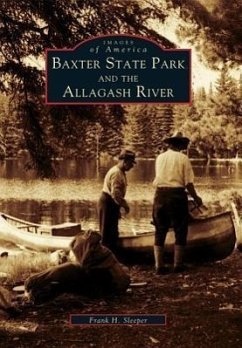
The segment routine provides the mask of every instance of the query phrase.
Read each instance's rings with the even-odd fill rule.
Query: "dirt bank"
[[[116,297],[92,300],[81,297],[63,295],[50,303],[37,306],[25,306],[17,319],[2,320],[0,324],[0,347],[29,347],[90,347],[105,348],[148,347],[185,348],[204,347],[233,348],[241,347],[242,341],[242,303],[241,299],[242,281],[241,275],[242,265],[242,253],[235,251],[232,255],[223,261],[190,267],[188,271],[182,274],[171,274],[164,276],[154,275],[152,266],[137,266],[129,268],[133,279],[137,281],[147,281],[147,285],[139,288],[134,288],[121,297]],[[91,314],[167,314],[167,327],[162,327],[129,325],[124,326],[80,327],[69,327],[68,320],[70,313]]]

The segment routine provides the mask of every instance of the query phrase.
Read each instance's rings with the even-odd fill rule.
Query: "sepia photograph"
[[[205,0],[1,0],[0,9],[0,347],[117,348],[195,348],[239,348],[242,343],[242,87],[242,1]]]

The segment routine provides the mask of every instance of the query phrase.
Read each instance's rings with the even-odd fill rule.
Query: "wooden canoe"
[[[38,251],[54,251],[60,249],[68,250],[72,237],[81,231],[81,225],[77,223],[65,223],[57,225],[42,225],[33,223],[23,220],[14,217],[6,214],[0,213],[0,239],[11,242],[15,244],[20,245],[27,248]]]
[[[234,248],[236,239],[233,221],[230,212],[224,212],[213,216],[196,219],[189,224],[188,239],[186,250],[186,255],[187,261],[198,262],[211,261],[223,259],[231,254]],[[60,249],[68,250],[73,236],[82,230],[80,224],[74,223],[66,223],[54,226],[34,224],[23,220],[18,219],[6,214],[0,213],[0,239],[12,242],[37,251],[52,251]],[[146,259],[153,258],[154,231],[141,233],[120,235],[119,244],[120,254],[124,259],[137,260],[141,261]],[[165,250],[168,258],[172,258],[174,243],[174,233],[168,232],[166,240]]]
[[[234,249],[236,240],[235,230],[233,221],[230,210],[213,216],[197,218],[190,222],[188,232],[186,251],[186,261],[195,262],[199,262],[214,261],[223,259],[230,255]],[[124,255],[128,258],[141,255],[149,255],[153,252],[154,238],[154,232],[145,233],[134,236],[127,236],[119,240],[122,253]],[[174,242],[175,242],[174,234],[171,229],[168,233],[166,238],[165,249],[166,256],[168,261],[173,259]]]

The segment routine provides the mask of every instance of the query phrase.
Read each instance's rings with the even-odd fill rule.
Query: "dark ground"
[[[148,285],[135,288],[120,297],[93,300],[75,296],[64,295],[49,303],[37,306],[29,305],[22,308],[22,312],[17,319],[1,320],[0,325],[0,347],[8,348],[53,347],[81,347],[114,348],[139,347],[192,348],[196,347],[233,348],[242,346],[242,254],[236,250],[232,255],[223,261],[201,265],[193,266],[186,272],[182,274],[171,274],[164,276],[158,276],[154,274],[152,266],[134,266],[130,268],[133,281],[146,281]],[[71,327],[68,323],[69,313],[90,314],[167,314],[167,327],[148,326],[142,327],[137,325],[113,326]]]

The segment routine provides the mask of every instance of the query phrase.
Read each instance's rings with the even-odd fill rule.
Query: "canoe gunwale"
[[[53,225],[49,224],[43,224],[33,223],[22,219],[16,218],[7,214],[3,213],[0,212],[0,216],[5,222],[6,223],[20,230],[24,233],[25,232],[33,235],[36,236],[36,235],[48,238],[51,237],[73,237],[78,233],[81,231],[81,224],[76,222],[67,222],[60,224]],[[71,233],[72,234],[65,232],[68,228]],[[59,235],[58,231],[62,231],[61,235],[60,233]]]
[[[41,228],[43,225],[35,223],[30,222],[25,220],[14,217],[10,215],[4,213],[0,213],[0,216],[3,217],[6,221],[7,223],[10,219],[10,221],[19,222],[17,223],[22,223],[24,225],[32,227],[37,227]]]
[[[203,216],[198,218],[194,218],[189,222],[189,226],[190,225],[201,222],[205,221],[209,222],[210,220],[214,220],[227,215],[231,217],[231,221],[232,219],[232,213],[229,209],[228,211],[221,212],[213,215],[207,216]]]
[[[231,220],[231,224],[233,227],[234,230],[233,218],[232,220],[232,215],[231,211],[225,211],[212,216],[197,218],[190,221],[192,222],[189,222],[189,226],[193,226],[201,223],[208,223],[213,220],[216,221],[216,220],[226,216]],[[133,239],[134,238],[141,238],[147,236],[152,236],[154,233],[154,231],[149,231],[145,232],[139,232],[135,234],[130,234],[124,235],[126,234],[120,235],[120,239],[125,238]],[[172,233],[173,231],[172,227],[171,229],[169,229],[168,233]]]
[[[203,239],[203,232],[198,232],[196,237],[189,239],[187,247],[192,250],[195,257],[196,257],[196,250],[201,250],[201,256],[205,253],[207,247],[207,252],[214,260],[218,260],[228,256],[233,250],[236,241],[234,225],[231,212],[227,211],[212,216],[194,219],[189,225],[195,231],[197,223],[199,230],[199,224],[204,225],[204,230],[209,229],[209,223],[213,222],[212,231],[216,231],[215,225],[216,227],[216,221],[222,219],[223,223],[217,225],[225,228],[218,228],[218,233],[205,233]],[[0,240],[2,235],[2,239],[13,241],[17,244],[23,245],[28,248],[39,251],[52,251],[60,249],[69,250],[70,243],[73,237],[61,236],[54,236],[50,234],[43,234],[21,229],[17,225],[11,224],[9,220],[24,224],[26,223],[26,227],[30,226],[30,225],[40,229],[52,225],[44,225],[28,223],[27,221],[13,217],[4,213],[0,213]],[[131,251],[131,256],[133,256],[136,251],[153,255],[154,231],[150,231],[142,233],[125,235],[121,235],[119,239],[119,245],[122,249],[124,254]],[[168,242],[165,247],[169,253],[173,248],[173,243]],[[172,236],[171,241],[174,236]]]

